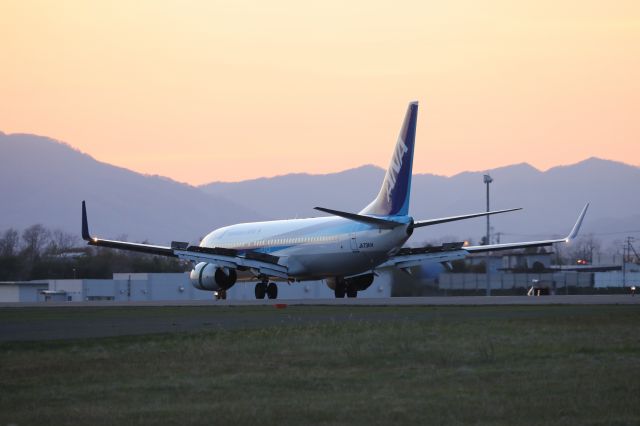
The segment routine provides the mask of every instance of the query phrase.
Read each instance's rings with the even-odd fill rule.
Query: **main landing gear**
[[[256,284],[255,289],[255,299],[264,299],[265,295],[270,299],[276,299],[278,294],[278,288],[276,284],[272,282],[270,283],[264,281]]]
[[[334,294],[336,298],[344,298],[346,294],[347,298],[357,298],[357,289],[355,285],[351,283],[349,283],[345,280],[341,279],[337,279],[335,285]]]

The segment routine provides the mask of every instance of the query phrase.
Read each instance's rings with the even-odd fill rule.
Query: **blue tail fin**
[[[410,102],[391,161],[378,196],[359,214],[385,216],[404,216],[408,215],[412,173],[412,168],[418,107],[418,102]]]

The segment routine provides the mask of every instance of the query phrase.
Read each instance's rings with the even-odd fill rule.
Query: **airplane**
[[[255,281],[255,298],[277,299],[278,289],[275,280],[292,282],[323,280],[334,292],[335,298],[353,297],[370,286],[378,272],[387,268],[398,268],[406,271],[425,262],[439,262],[445,264],[465,257],[469,254],[488,251],[547,246],[557,243],[567,243],[576,237],[589,205],[585,205],[571,231],[565,238],[526,242],[465,246],[461,243],[448,243],[438,247],[402,248],[416,228],[520,210],[515,208],[424,220],[414,220],[409,214],[409,207],[418,107],[418,102],[411,102],[408,107],[394,151],[379,192],[370,204],[357,213],[319,207],[314,209],[330,215],[313,218],[244,223],[219,228],[206,235],[198,245],[174,241],[169,247],[103,239],[91,236],[88,225],[86,202],[82,201],[82,238],[91,245],[179,258],[193,263],[190,279],[195,288],[217,292],[220,298],[226,298],[226,291],[239,281]]]

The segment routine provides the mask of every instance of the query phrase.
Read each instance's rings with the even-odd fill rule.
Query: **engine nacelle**
[[[355,287],[358,291],[362,291],[367,289],[374,281],[374,274],[372,273],[370,274],[365,274],[350,278],[345,280],[347,284],[347,286],[351,286]]]
[[[365,290],[373,283],[374,279],[374,274],[371,273],[345,279],[344,280],[344,284],[348,287],[352,287],[359,291]],[[335,290],[338,279],[331,277],[325,280],[326,284],[331,290]]]
[[[198,289],[212,291],[226,290],[232,287],[235,283],[237,279],[237,273],[235,269],[220,267],[218,265],[202,262],[197,264],[190,274],[190,279],[193,286]]]

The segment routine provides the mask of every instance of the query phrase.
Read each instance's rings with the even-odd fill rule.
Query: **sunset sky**
[[[407,1],[177,1],[0,0],[0,132],[38,134],[62,140],[100,160],[144,173],[164,175],[193,185],[217,180],[230,181],[295,172],[328,173],[369,163],[387,167],[408,101],[421,101],[414,171],[449,175],[466,170],[481,170],[524,161],[543,169],[596,156],[640,165],[640,1],[497,0]]]

